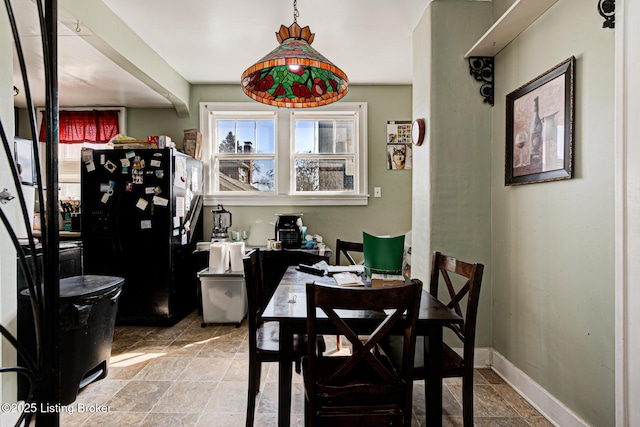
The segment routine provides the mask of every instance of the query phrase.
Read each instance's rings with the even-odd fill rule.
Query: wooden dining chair
[[[448,345],[443,342],[443,377],[462,377],[462,397],[463,423],[464,427],[473,427],[473,379],[476,321],[482,277],[484,268],[483,264],[465,262],[438,252],[433,252],[430,284],[430,293],[435,297],[440,299],[450,309],[454,311],[464,319],[464,323],[449,326],[462,345],[462,357]],[[428,357],[428,337],[417,337],[416,344],[416,353],[414,361],[414,380],[426,380],[426,367],[429,362]],[[402,363],[401,355],[402,342],[400,337],[390,337],[382,346],[396,364]],[[440,278],[444,282],[441,288],[440,284]],[[466,307],[461,303],[466,300]]]
[[[306,287],[307,303],[307,334],[311,343],[318,334],[317,309],[325,313],[333,327],[348,339],[352,346],[351,356],[321,356],[312,344],[308,346],[308,355],[303,358],[303,372],[305,392],[305,423],[307,427],[329,426],[333,427],[372,426],[411,426],[413,369],[415,349],[416,329],[422,285],[421,281],[414,279],[410,284],[393,288],[342,288],[308,283]],[[357,333],[338,313],[343,310],[368,310],[380,312],[380,322],[373,331],[364,331],[370,335],[363,344]],[[395,330],[401,331],[404,340],[402,369],[396,369],[386,355],[378,350],[377,344]]]
[[[337,239],[336,242],[336,256],[335,265],[341,265],[341,256],[344,255],[348,261],[350,265],[355,265],[357,264],[355,260],[351,254],[351,252],[356,252],[363,253],[363,243],[358,242],[354,242]]]
[[[263,283],[259,249],[255,248],[246,254],[243,260],[244,266],[245,282],[247,291],[248,311],[249,368],[248,381],[248,393],[246,427],[252,427],[254,423],[256,398],[260,388],[262,362],[278,362],[280,358],[279,347],[279,322],[264,322],[261,316],[266,304]],[[301,336],[295,335],[294,340],[293,357],[292,362],[296,363],[296,372],[300,373],[300,365],[302,356],[306,354],[307,350],[306,335]],[[324,352],[322,337],[318,337],[316,341]]]
[[[363,243],[358,242],[354,242],[337,239],[336,242],[336,256],[335,265],[337,266],[341,265],[341,255],[343,255],[348,261],[350,265],[355,265],[357,264],[351,253],[356,252],[363,253]],[[341,337],[337,335],[336,340],[336,346],[338,351],[340,351],[342,347],[341,342]]]

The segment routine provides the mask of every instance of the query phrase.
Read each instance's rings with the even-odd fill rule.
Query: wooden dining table
[[[299,271],[296,266],[289,266],[264,311],[261,318],[265,321],[278,321],[280,326],[279,339],[280,349],[278,396],[278,427],[286,427],[290,425],[292,382],[292,359],[294,334],[306,334],[306,283],[310,282],[337,286],[335,280],[328,276],[317,276]],[[430,337],[425,342],[424,352],[428,351],[430,363],[427,367],[426,379],[427,383],[426,397],[427,415],[427,425],[436,426],[441,425],[442,413],[442,346],[443,328],[449,325],[463,323],[463,319],[423,289],[418,320],[417,335]],[[361,311],[345,311],[338,314],[346,320],[356,333],[368,334],[385,314],[363,310]],[[335,334],[328,319],[326,323],[322,322],[318,323],[318,333]],[[318,313],[320,321],[325,313]]]

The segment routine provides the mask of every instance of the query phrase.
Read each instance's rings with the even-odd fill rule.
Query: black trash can
[[[84,275],[65,278],[60,280],[60,305],[59,309],[60,327],[60,404],[67,405],[75,401],[80,389],[92,382],[106,377],[111,352],[118,300],[122,290],[124,279],[120,277],[96,275]],[[18,320],[18,337],[35,357],[35,345],[33,319],[30,308],[30,291],[26,289],[20,292],[19,304],[24,306],[20,312],[29,314]],[[28,380],[22,378],[18,385],[18,398],[23,399],[27,396],[29,388]]]

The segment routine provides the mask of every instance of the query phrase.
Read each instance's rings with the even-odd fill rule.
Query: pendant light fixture
[[[311,33],[308,26],[301,28],[297,23],[298,12],[297,7],[297,0],[293,0],[294,22],[288,27],[281,25],[280,30],[275,34],[280,45],[256,63],[243,72],[241,79],[242,89],[250,97],[256,101],[275,106],[290,108],[310,108],[329,104],[338,101],[348,92],[348,79],[345,73],[310,46],[314,39],[315,34]]]

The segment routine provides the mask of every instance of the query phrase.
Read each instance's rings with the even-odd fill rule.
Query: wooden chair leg
[[[338,351],[342,350],[341,349],[341,337],[340,335],[336,335],[336,346]]]
[[[462,394],[463,412],[463,427],[473,427],[473,398],[474,400],[473,391],[473,370],[470,375],[463,376]]]
[[[258,362],[250,363],[249,369],[248,388],[247,410],[246,421],[246,427],[253,427],[254,423],[255,414],[256,398],[259,391],[260,380],[261,370],[261,364]]]

